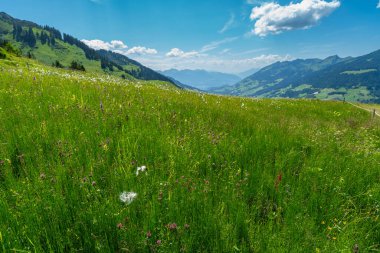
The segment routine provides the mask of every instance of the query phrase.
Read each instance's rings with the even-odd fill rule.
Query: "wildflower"
[[[135,198],[137,197],[137,193],[133,192],[122,192],[119,197],[120,201],[124,203],[127,203],[128,205],[132,203]]]
[[[40,174],[40,179],[42,180],[46,179],[46,175],[43,173]]]
[[[152,234],[151,231],[148,231],[146,235],[148,239],[149,238],[153,235]]]
[[[172,224],[168,224],[167,226],[169,230],[174,231],[177,229],[177,224],[175,223],[170,223]]]
[[[158,200],[161,201],[162,201],[163,197],[163,193],[161,190],[159,193]]]
[[[96,186],[96,182],[94,180],[92,183],[92,186],[96,187],[94,186]]]
[[[161,245],[161,240],[157,240],[156,243],[157,245]]]
[[[123,225],[124,224],[121,223],[117,224],[117,228],[120,229],[124,228],[123,227]]]
[[[142,173],[147,171],[147,167],[145,166],[140,166],[142,167],[138,167],[136,171],[136,176],[138,176],[140,172]]]
[[[279,184],[281,183],[282,179],[282,172],[280,172],[276,178],[275,183],[275,187],[277,192],[278,190]]]
[[[190,225],[189,224],[185,224],[184,227],[185,229],[189,229],[190,227]]]

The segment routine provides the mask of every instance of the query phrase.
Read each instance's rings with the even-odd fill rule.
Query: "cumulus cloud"
[[[303,0],[299,3],[294,3],[292,2],[288,5],[283,6],[277,3],[272,2],[266,3],[252,9],[250,18],[252,21],[256,20],[253,31],[253,33],[259,36],[265,36],[269,34],[276,34],[287,31],[298,29],[307,29],[318,24],[321,19],[331,14],[335,10],[340,7],[341,4],[339,0],[334,0],[330,2],[322,0]]]
[[[80,40],[88,46],[96,50],[100,50],[101,49],[109,51],[121,50],[126,49],[129,47],[122,42],[123,41],[118,40],[114,40],[110,42],[105,42],[101,40],[95,39],[97,40],[88,40],[82,39],[84,40]]]
[[[195,51],[185,52],[182,50],[178,48],[172,48],[166,55],[167,57],[178,58],[190,58],[194,57],[199,56],[199,52]]]
[[[142,55],[153,55],[158,53],[159,52],[155,49],[139,46],[129,49],[126,53],[126,54],[131,55],[131,54]]]
[[[100,40],[83,40],[85,39],[81,40],[81,41],[90,47],[96,50],[105,50],[110,51],[121,54],[126,56],[133,55],[153,55],[158,54],[158,50],[154,49],[141,46],[131,47],[133,48],[128,49],[128,46],[123,42],[119,40],[112,40],[111,42],[107,42]]]

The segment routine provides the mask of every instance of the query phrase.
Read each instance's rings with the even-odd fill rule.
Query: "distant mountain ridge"
[[[47,26],[41,26],[35,23],[14,18],[4,12],[0,12],[0,40],[10,42],[20,50],[23,55],[31,57],[47,65],[56,65],[62,67],[70,67],[74,61],[79,66],[83,66],[83,70],[94,72],[104,72],[109,74],[126,78],[134,78],[144,80],[154,80],[165,81],[174,84],[169,78],[146,67],[136,61],[132,60],[126,56],[109,51],[101,50],[94,50],[79,40],[67,34],[62,34],[57,29]]]
[[[171,70],[161,71],[159,73],[179,81],[179,82],[192,87],[202,90],[206,90],[217,87],[232,85],[240,81],[242,79],[236,75],[223,73],[219,72],[215,72],[203,70],[185,70],[169,69]]]
[[[380,102],[380,50],[363,56],[354,58],[354,57],[341,58],[338,56],[331,56],[325,59],[298,59],[293,61],[277,62],[264,68],[252,75],[232,86],[227,86],[210,90],[214,93],[240,96],[261,97],[309,98],[330,99],[345,99],[353,101],[368,102]]]

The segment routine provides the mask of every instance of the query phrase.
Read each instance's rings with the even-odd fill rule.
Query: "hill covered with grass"
[[[153,80],[165,81],[174,84],[170,79],[123,55],[108,51],[102,50],[94,50],[81,41],[52,27],[39,25],[29,21],[20,20],[12,17],[4,12],[0,12],[0,42],[3,41],[10,43],[19,50],[21,55],[27,56],[49,66],[53,65],[60,68],[72,68],[94,73],[103,73],[128,79]]]
[[[209,91],[216,93],[241,96],[275,98],[275,97],[292,98],[312,98],[336,100],[344,100],[367,103],[379,103],[380,99],[379,87],[380,83],[380,50],[364,55],[365,56],[341,58],[337,56],[332,56],[325,59],[298,59],[293,61],[277,62],[264,68],[239,82],[235,85],[216,88]]]
[[[358,247],[362,253],[380,251],[380,183],[379,120],[371,118],[369,113],[343,102],[324,102],[316,100],[280,100],[237,98],[207,95],[177,89],[164,82],[131,81],[104,75],[46,67],[34,61],[7,55],[6,59],[0,61],[0,248],[2,252],[282,252],[351,252],[353,247]]]

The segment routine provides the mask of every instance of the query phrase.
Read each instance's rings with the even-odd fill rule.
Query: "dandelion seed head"
[[[122,192],[119,197],[120,201],[129,205],[130,204],[132,203],[137,196],[137,193],[133,192]]]

